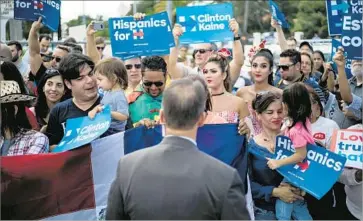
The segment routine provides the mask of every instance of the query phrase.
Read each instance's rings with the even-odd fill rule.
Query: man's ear
[[[72,89],[72,85],[70,81],[68,80],[64,80],[64,82],[67,88],[70,90]]]
[[[160,109],[159,114],[160,120],[160,124],[165,124],[166,123],[165,118],[164,112],[163,109]]]
[[[197,125],[199,126],[197,127],[202,127],[203,126],[207,116],[207,114],[208,113],[204,112],[200,115]]]

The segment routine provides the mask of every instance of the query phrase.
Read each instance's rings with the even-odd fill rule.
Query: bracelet
[[[242,38],[239,36],[235,37],[234,36],[234,41],[240,40]]]

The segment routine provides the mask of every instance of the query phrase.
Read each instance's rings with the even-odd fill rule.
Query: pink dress
[[[225,119],[226,123],[237,123],[239,118],[239,114],[237,112],[231,111],[223,111],[219,112],[210,112],[210,114],[212,114],[216,116],[218,116],[224,119]]]
[[[204,124],[222,124],[229,123],[222,117],[217,115],[212,112],[208,111],[207,115],[205,119]]]
[[[295,149],[297,149],[305,146],[308,144],[314,144],[315,142],[312,133],[312,129],[310,120],[307,117],[305,124],[307,128],[306,129],[302,123],[303,122],[298,122],[291,128],[286,130],[285,132],[285,136],[289,137],[291,140]]]
[[[248,107],[250,114],[251,115],[247,117],[250,118],[250,119],[252,123],[254,133],[251,135],[256,136],[262,132],[262,127],[258,120],[257,119],[256,114],[251,105],[252,104],[248,104]]]

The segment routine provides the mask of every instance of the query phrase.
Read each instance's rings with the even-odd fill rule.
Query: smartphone
[[[94,21],[93,26],[94,30],[98,31],[103,30],[104,30],[104,23],[101,21]]]
[[[338,90],[335,94],[336,99],[338,104],[339,109],[342,111],[342,107],[341,103],[342,99],[341,95],[339,91]]]

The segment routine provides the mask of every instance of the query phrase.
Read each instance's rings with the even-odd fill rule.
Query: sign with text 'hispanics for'
[[[343,130],[339,130],[334,132],[333,137],[333,141],[331,145],[331,150],[340,155],[347,158],[347,162],[345,166],[347,167],[351,167],[361,169],[363,168],[363,154],[362,150],[363,136],[363,130],[347,129]]]
[[[328,26],[329,36],[341,35],[342,31],[342,27],[343,21],[342,17],[344,13],[346,13],[350,5],[346,2],[349,0],[326,0],[326,6],[327,18]]]
[[[61,0],[14,0],[14,19],[18,20],[35,21],[42,17],[42,23],[54,32],[58,30],[60,18]]]
[[[167,12],[162,12],[153,15],[145,16],[145,18],[141,20],[136,20],[132,17],[113,18],[109,18],[109,29],[112,51],[114,57],[119,57],[124,60],[139,56],[162,55],[170,54],[170,48],[175,46],[174,40]]]
[[[345,158],[326,149],[318,146],[309,144],[307,147],[307,158],[301,163],[293,165],[286,165],[277,169],[278,172],[294,185],[304,190],[316,198],[321,199],[332,187],[338,179],[344,167],[346,160]],[[282,159],[292,155],[295,151],[291,141],[287,136],[279,136],[276,138],[275,159]],[[319,184],[317,185],[317,180],[319,180]],[[320,178],[324,177],[324,179]]]
[[[269,0],[269,4],[270,10],[271,13],[273,18],[279,23],[281,27],[288,28],[290,27],[288,23],[285,18],[285,16],[280,10],[277,4],[271,0]]]
[[[202,6],[182,7],[178,7],[176,10],[176,15],[177,21],[182,27],[184,32],[182,36],[180,36],[180,43],[183,44],[216,42],[231,41],[233,40],[233,34],[229,28],[229,22],[233,17],[233,7],[231,3],[225,3],[223,4],[218,4]]]
[[[102,112],[98,113],[94,119],[90,119],[88,116],[84,117],[74,118],[66,120],[66,127],[63,138],[59,144],[54,148],[52,152],[63,152],[69,150],[74,149],[83,145],[87,144],[101,136],[103,133],[107,131],[110,125],[111,121],[111,115],[110,106],[106,105]]]
[[[342,37],[341,41],[342,45],[347,53],[347,58],[352,59],[358,60],[362,60],[362,25],[363,4],[363,0],[350,0],[349,2],[350,6],[347,14],[346,12],[343,16]]]

